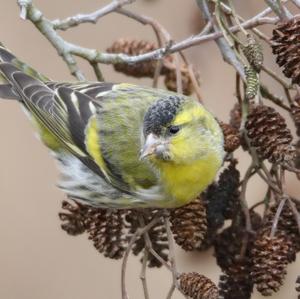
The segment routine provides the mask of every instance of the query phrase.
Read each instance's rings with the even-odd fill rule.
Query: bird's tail
[[[5,63],[9,63],[13,65],[28,75],[29,75],[43,82],[49,81],[49,79],[45,76],[38,72],[34,69],[25,63],[20,60],[5,47],[4,47],[2,43],[0,43],[0,64]],[[19,100],[19,96],[18,95],[14,90],[12,86],[6,79],[4,75],[0,71],[0,98],[6,99],[10,99]]]

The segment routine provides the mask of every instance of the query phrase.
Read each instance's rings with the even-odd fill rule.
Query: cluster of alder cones
[[[254,286],[263,296],[269,296],[278,291],[284,280],[288,264],[294,262],[300,249],[299,227],[295,215],[300,209],[300,203],[295,199],[289,199],[268,192],[265,199],[261,203],[265,208],[262,216],[256,210],[257,204],[249,209],[243,205],[241,190],[243,183],[240,179],[240,174],[237,168],[238,161],[233,158],[233,154],[241,145],[243,149],[255,155],[261,161],[265,160],[282,169],[296,171],[300,164],[300,142],[293,143],[293,136],[283,116],[274,108],[253,100],[259,87],[256,74],[260,71],[262,64],[262,55],[261,48],[253,38],[249,37],[246,45],[242,50],[249,63],[246,69],[247,83],[244,96],[248,99],[248,114],[243,125],[241,104],[236,104],[231,111],[229,124],[220,122],[225,138],[224,147],[227,153],[224,169],[217,180],[207,190],[191,203],[180,208],[169,210],[168,216],[175,242],[186,251],[202,251],[213,247],[217,263],[222,271],[218,287],[206,277],[197,273],[184,273],[179,276],[179,284],[182,291],[187,297],[198,299],[250,299]],[[62,229],[71,235],[86,233],[98,251],[108,258],[118,259],[122,257],[133,234],[143,223],[147,224],[155,217],[160,217],[158,222],[148,232],[152,247],[164,260],[168,261],[168,242],[164,219],[159,210],[126,210],[116,211],[90,207],[71,200],[63,202],[63,211],[59,214],[62,221]],[[280,25],[273,31],[273,52],[277,57],[278,64],[284,67],[284,74],[295,83],[300,84],[300,21],[292,20]],[[107,50],[112,53],[124,53],[130,55],[144,54],[156,48],[154,44],[143,41],[120,39]],[[158,63],[151,61],[133,65],[115,64],[115,69],[128,75],[138,77],[154,77]],[[172,58],[167,56],[162,62],[159,75],[164,76],[167,89],[176,90],[176,74]],[[300,97],[296,97],[290,104],[289,111],[295,125],[298,137],[300,137]],[[184,81],[184,90],[186,94],[191,94],[193,90],[187,67],[183,66],[181,70]],[[132,253],[139,256],[147,244],[141,236],[133,246]],[[150,254],[148,261],[148,267],[159,267],[163,264]],[[300,286],[295,289],[300,293]],[[300,284],[300,277],[296,283]]]

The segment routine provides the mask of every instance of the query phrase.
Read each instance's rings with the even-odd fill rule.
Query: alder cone
[[[253,289],[253,283],[249,273],[249,267],[244,265],[240,263],[236,263],[231,269],[230,274],[221,274],[219,281],[219,285],[220,299],[250,299]]]
[[[283,281],[287,272],[286,269],[288,264],[295,259],[295,250],[291,241],[285,232],[277,231],[277,233],[274,237],[270,237],[270,233],[259,234],[255,241],[252,251],[252,257],[253,265],[251,273],[251,277],[256,285],[258,291],[265,296],[271,296],[273,293],[278,291],[283,283]]]
[[[89,221],[86,216],[88,212],[89,208],[88,206],[82,204],[75,201],[68,201],[64,200],[63,202],[62,200],[62,209],[63,211],[59,213],[59,217],[62,222],[61,227],[67,234],[74,236],[81,234],[85,232],[89,225]]]
[[[216,286],[210,279],[203,275],[199,274],[195,272],[190,272],[192,273],[185,273],[181,274],[179,279],[180,281],[180,287],[183,292],[186,296],[188,296],[193,299],[218,299],[219,294],[218,289]]]
[[[224,138],[224,149],[227,153],[231,153],[235,151],[240,145],[241,142],[239,132],[237,129],[229,124],[227,124],[221,121],[219,121],[220,126],[223,132]]]
[[[130,56],[134,56],[144,54],[156,50],[157,46],[152,42],[147,41],[143,40],[138,40],[126,38],[122,38],[117,40],[106,50],[108,53],[112,53],[117,54],[122,53]],[[148,77],[153,78],[155,73],[157,62],[156,60],[152,60],[143,62],[131,64],[121,63],[117,63],[113,65],[115,70],[123,73],[130,76],[137,77]],[[163,65],[159,74],[163,75],[170,72],[169,68],[169,64],[173,61],[171,56],[166,56],[168,57],[163,58]]]
[[[125,250],[127,246],[127,240],[124,234],[125,227],[123,219],[124,211],[112,211],[105,209],[96,209],[89,214],[90,221],[87,231],[89,235],[89,239],[93,242],[95,248],[106,257],[113,259],[118,259],[122,258]]]
[[[98,208],[82,204],[74,200],[70,201],[63,201],[62,206],[63,212],[58,213],[62,223],[61,228],[69,234],[75,236],[85,232],[88,234],[88,238],[92,241],[95,248],[106,257],[114,259],[119,259],[122,257],[127,245],[127,238],[126,238],[124,221],[125,211],[114,211],[107,209]]]
[[[247,130],[247,134],[251,142],[251,146],[255,147],[259,156],[263,159],[268,159],[272,163],[284,163],[282,162],[291,163],[295,157],[295,150],[291,144],[293,138],[291,133],[286,124],[285,120],[274,108],[262,105],[258,105],[254,107],[249,115],[245,126]]]
[[[272,46],[273,54],[276,55],[276,63],[281,67],[283,67],[283,72],[285,76],[292,79],[292,83],[299,85],[300,81],[300,18],[293,18],[293,19],[280,23],[273,31],[272,42]]]
[[[205,238],[207,231],[207,223],[206,208],[200,197],[190,203],[182,207],[171,210],[170,219],[171,225],[171,229],[173,233],[176,243],[186,251],[191,251],[200,248]]]

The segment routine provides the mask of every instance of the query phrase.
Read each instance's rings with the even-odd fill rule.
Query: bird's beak
[[[144,145],[140,153],[140,160],[142,160],[149,156],[154,154],[158,145],[160,144],[160,141],[158,137],[152,133],[150,133],[147,137]]]

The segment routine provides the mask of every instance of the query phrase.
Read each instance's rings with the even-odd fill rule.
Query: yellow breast
[[[196,198],[213,180],[217,172],[221,165],[222,159],[215,153],[213,153],[200,160],[195,161],[189,165],[184,165],[169,163],[164,163],[161,167],[161,177],[162,183],[169,198],[168,197],[169,204],[165,203],[171,207],[176,207],[184,205]]]

